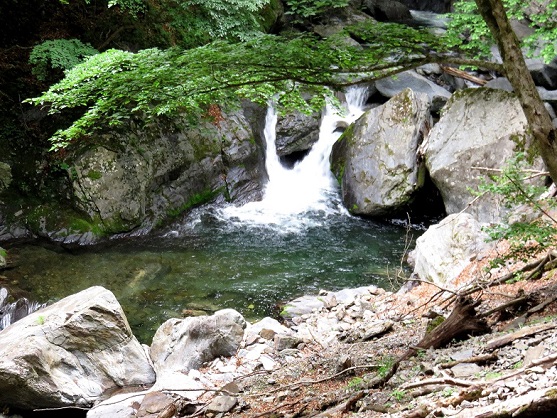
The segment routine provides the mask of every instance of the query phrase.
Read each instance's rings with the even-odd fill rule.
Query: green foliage
[[[295,16],[296,19],[304,18],[305,19],[327,14],[332,12],[333,9],[346,7],[349,4],[349,0],[286,0],[285,2],[288,9],[286,13]]]
[[[381,359],[377,373],[379,377],[383,378],[388,375],[388,374],[391,370],[395,362],[395,358],[390,356],[386,356]]]
[[[527,23],[534,31],[522,41],[524,46],[531,56],[535,54],[539,55],[548,63],[557,56],[557,0],[535,0],[527,2],[519,0],[503,0],[509,19],[515,19]],[[491,56],[490,47],[493,42],[489,29],[479,14],[474,0],[460,0],[454,3],[454,13],[450,14],[451,20],[449,24],[447,40],[450,47],[458,47],[462,50],[469,53],[478,58],[486,58]]]
[[[538,176],[534,171],[529,169],[530,164],[527,159],[526,154],[518,151],[508,162],[499,174],[491,175],[489,180],[485,178],[478,188],[477,196],[487,193],[492,193],[503,197],[503,203],[508,209],[522,205],[529,207],[537,214],[547,214],[546,209],[556,206],[555,199],[544,195],[545,188],[534,181]],[[491,268],[503,265],[508,259],[516,259],[525,260],[533,254],[543,249],[556,244],[557,223],[553,218],[545,216],[533,221],[521,221],[507,222],[484,228],[491,240],[508,240],[511,246],[509,256],[494,259],[491,264]]]
[[[146,6],[143,0],[108,0],[108,7],[119,7],[123,11],[132,15],[132,16],[136,16],[141,13],[145,12]],[[89,3],[91,0],[85,0]]]
[[[98,51],[88,44],[83,43],[77,39],[59,39],[55,40],[48,40],[34,47],[29,58],[29,63],[33,65],[32,73],[40,80],[45,82],[52,74],[52,70],[58,70],[67,71],[74,67],[88,57],[98,54]]]
[[[397,402],[401,402],[404,398],[406,395],[406,390],[396,389],[391,392],[391,397],[395,399]]]
[[[185,48],[197,47],[218,39],[224,39],[240,41],[245,41],[261,35],[263,28],[258,14],[271,0],[161,0],[156,2],[150,1],[150,9],[152,13],[158,14],[171,33],[175,44]]]
[[[364,382],[363,378],[361,377],[353,377],[348,383],[348,387],[349,389],[353,389],[361,387]]]
[[[333,95],[327,86],[343,87],[366,79],[370,80],[379,78],[398,64],[411,66],[423,61],[426,53],[425,42],[429,42],[437,48],[441,48],[438,40],[422,31],[391,24],[357,24],[347,29],[369,43],[368,49],[356,48],[334,38],[320,40],[312,36],[288,38],[270,35],[261,36],[242,43],[219,41],[198,48],[186,50],[175,48],[166,50],[148,49],[133,53],[113,49],[91,57],[87,61],[67,72],[66,77],[41,96],[27,101],[39,105],[47,105],[51,114],[60,112],[68,108],[85,108],[85,113],[68,128],[59,131],[52,137],[53,151],[67,146],[73,141],[103,127],[120,126],[135,118],[147,122],[163,115],[188,115],[191,122],[208,111],[212,104],[229,105],[243,98],[266,105],[273,96],[279,108],[285,111],[295,109],[308,113],[323,108],[326,97]],[[401,60],[397,63],[393,61],[393,54]],[[392,31],[393,36],[385,36]]]

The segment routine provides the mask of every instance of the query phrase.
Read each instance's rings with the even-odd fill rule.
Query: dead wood
[[[517,273],[524,273],[533,270],[529,275],[525,276],[525,280],[534,279],[539,274],[543,272],[549,263],[549,266],[553,267],[554,262],[557,258],[557,254],[554,252],[550,252],[543,257],[525,265],[519,269],[495,278],[489,281],[477,283],[460,293],[461,297],[469,296],[477,292],[499,285],[506,283],[509,280],[513,279]]]
[[[451,75],[470,81],[481,86],[484,86],[487,82],[487,81],[474,76],[462,70],[455,68],[447,66],[441,66],[442,70],[448,74]]]
[[[326,410],[315,415],[310,415],[310,417],[315,418],[328,418],[337,414],[343,414],[352,410],[354,407],[357,401],[364,397],[367,393],[363,391],[360,391],[348,399],[341,403],[337,403],[341,400],[336,401],[336,406],[332,408]]]
[[[444,346],[456,338],[460,338],[473,334],[484,333],[490,330],[486,322],[476,314],[475,308],[479,305],[479,301],[474,301],[469,298],[463,298],[461,297],[456,300],[454,308],[450,315],[438,326],[426,334],[413,350],[420,349],[439,348]]]
[[[498,337],[493,339],[488,342],[485,348],[487,350],[493,350],[508,344],[518,339],[551,329],[557,327],[557,323],[549,323],[547,324],[542,324],[523,328],[515,332]]]
[[[440,364],[439,367],[442,369],[452,368],[456,365],[463,363],[483,363],[497,360],[498,356],[497,352],[487,354],[470,357],[466,359],[448,362]]]
[[[427,379],[416,382],[407,383],[402,385],[401,389],[405,390],[423,386],[434,385],[450,385],[455,386],[468,387],[473,386],[478,384],[478,382],[469,381],[447,377],[437,378]]]
[[[456,416],[466,418],[470,417],[479,418],[477,417],[486,418],[513,417],[517,416],[524,417],[548,416],[548,412],[554,412],[557,408],[557,386],[539,390],[531,391],[521,396],[512,397],[495,405],[490,405],[467,409]]]
[[[484,318],[508,308],[517,305],[522,305],[530,301],[532,297],[528,296],[524,296],[517,298],[496,307],[488,311],[481,313],[478,314],[478,317]]]
[[[438,348],[442,347],[456,338],[460,338],[475,333],[483,333],[489,330],[487,323],[476,315],[475,307],[479,304],[479,301],[473,301],[468,298],[457,298],[454,308],[450,315],[438,326],[431,331],[427,333],[417,345],[410,348],[394,362],[388,372],[381,376],[378,376],[367,384],[366,388],[376,388],[384,386],[392,377],[396,373],[401,362],[412,357],[421,349]]]

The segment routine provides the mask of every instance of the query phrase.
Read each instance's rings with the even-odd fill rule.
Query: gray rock
[[[383,216],[395,212],[409,203],[417,190],[423,185],[423,166],[418,164],[417,151],[419,145],[431,126],[431,117],[429,113],[429,104],[427,96],[406,89],[382,106],[368,111],[348,130],[334,146],[332,156],[333,171],[341,183],[343,201],[346,207],[354,214],[373,216]]]
[[[89,406],[107,390],[125,386],[153,384],[155,375],[144,349],[133,335],[121,307],[111,292],[101,287],[92,287],[31,314],[12,325],[0,333],[0,403],[24,409],[72,406]]]
[[[402,3],[406,5],[409,9],[439,13],[446,13],[452,11],[452,7],[453,1],[451,0],[398,0]]]
[[[462,271],[477,254],[485,250],[488,246],[485,233],[481,229],[480,224],[468,213],[449,215],[438,224],[430,226],[426,232],[416,240],[416,245],[413,255],[415,262],[414,272],[423,280],[427,280],[445,286],[450,285],[451,281],[459,275]]]
[[[507,213],[502,205],[502,197],[493,195],[485,195],[475,201],[473,205],[468,205],[475,197],[470,190],[475,190],[488,173],[484,169],[499,169],[503,167],[506,160],[514,154],[517,142],[528,143],[527,122],[520,105],[515,96],[505,91],[485,88],[461,90],[455,94],[444,110],[440,120],[433,128],[424,146],[426,163],[432,180],[440,192],[448,215],[465,210],[474,215],[479,222],[500,222]]]
[[[321,298],[316,296],[311,296],[305,295],[288,302],[283,308],[281,314],[282,318],[290,318],[302,316],[302,315],[311,313],[314,310],[318,310],[324,307],[325,305]]]
[[[553,90],[557,89],[557,62],[555,61],[547,64],[541,59],[527,59],[526,62],[528,68],[536,85],[545,88],[549,90]]]
[[[423,93],[427,95],[431,104],[431,110],[435,112],[439,111],[445,104],[451,96],[450,92],[441,87],[412,70],[401,73],[394,76],[385,78],[377,81],[375,85],[378,91],[385,97],[392,98],[408,88],[412,90],[416,93]]]
[[[388,0],[364,0],[362,3],[362,10],[370,14],[371,16],[380,21],[397,22],[403,22],[411,20],[412,16],[407,6],[398,1]]]
[[[554,105],[557,104],[557,90],[548,90],[542,87],[538,87],[537,89],[539,93],[542,100],[546,102],[550,103]]]
[[[492,80],[488,81],[485,85],[486,88],[498,89],[510,92],[514,91],[514,90],[509,80],[505,77],[497,77]]]
[[[111,148],[99,146],[76,156],[74,165],[67,172],[73,181],[73,192],[76,206],[92,218],[100,221],[108,232],[116,233],[142,228],[146,230],[157,220],[165,219],[169,214],[187,210],[197,204],[221,197],[238,202],[253,200],[260,196],[265,176],[262,141],[257,126],[250,126],[248,118],[258,120],[257,108],[223,115],[216,125],[208,122],[194,127],[189,126],[173,127],[154,125],[142,128],[132,126],[125,135],[114,133],[109,137],[101,138],[102,142],[119,143],[118,147]]]
[[[450,368],[453,374],[456,378],[461,378],[473,376],[477,374],[482,371],[481,367],[474,363],[461,363]]]
[[[151,357],[158,376],[170,373],[186,373],[192,369],[197,369],[204,363],[221,356],[229,357],[235,354],[242,341],[246,323],[242,315],[233,309],[225,309],[216,312],[213,316],[199,317],[190,317],[182,319],[173,318],[165,322],[155,333],[150,350]]]
[[[135,394],[125,393],[114,396],[97,404],[87,412],[87,418],[136,418],[138,409],[142,402],[145,396],[145,392]]]
[[[263,330],[271,330],[277,334],[289,334],[291,333],[290,329],[281,324],[275,318],[266,317],[252,324],[248,324],[245,330],[245,335],[246,339],[252,336],[259,337]]]

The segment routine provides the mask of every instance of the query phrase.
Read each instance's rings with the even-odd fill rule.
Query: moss
[[[426,333],[429,333],[439,326],[440,324],[444,322],[445,318],[443,316],[439,316],[429,321],[429,322],[427,326]]]
[[[217,196],[225,191],[222,187],[215,190],[207,189],[201,192],[193,194],[186,202],[177,208],[168,211],[168,217],[175,217],[192,208],[208,202],[212,200]]]
[[[102,177],[102,173],[98,171],[92,170],[91,170],[87,173],[87,177],[92,180],[98,180]]]
[[[545,397],[546,397],[550,399],[557,399],[557,389],[550,389],[545,393]]]

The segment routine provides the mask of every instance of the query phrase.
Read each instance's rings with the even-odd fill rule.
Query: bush
[[[52,78],[57,79],[61,78],[64,72],[72,68],[90,56],[100,53],[89,44],[85,44],[77,39],[58,39],[56,40],[48,40],[34,47],[29,58],[29,63],[33,65],[32,73],[41,81],[46,81]]]

